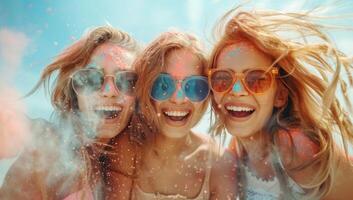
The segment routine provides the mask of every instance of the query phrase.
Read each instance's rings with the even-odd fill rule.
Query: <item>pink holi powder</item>
[[[125,50],[114,44],[107,43],[98,47],[93,55],[92,59],[94,63],[104,64],[104,65],[108,67],[112,67],[119,66],[120,70],[125,70],[129,69],[129,66],[127,65],[127,61],[122,59],[128,54]]]
[[[29,121],[24,114],[25,110],[23,103],[18,100],[20,96],[15,90],[7,88],[0,88],[0,159],[5,158],[10,158],[16,156],[22,149],[27,142],[30,136]]]
[[[81,190],[72,194],[71,194],[62,200],[79,200],[83,199],[88,200],[94,200],[92,193],[92,191],[88,188],[90,187],[86,187]]]

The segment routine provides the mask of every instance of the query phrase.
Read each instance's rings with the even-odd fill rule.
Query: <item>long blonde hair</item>
[[[152,88],[153,83],[158,75],[162,72],[165,67],[166,60],[169,54],[175,50],[182,49],[186,49],[190,51],[198,57],[200,62],[200,67],[202,71],[202,75],[206,76],[207,62],[201,45],[197,38],[190,34],[176,31],[170,31],[162,34],[158,37],[146,47],[142,54],[137,58],[134,64],[138,75],[137,87],[137,99],[139,100],[140,108],[141,113],[148,118],[148,124],[153,127],[154,132],[159,132],[160,123],[150,97],[150,93]],[[202,109],[200,113],[200,118],[206,109],[208,100],[206,100]]]
[[[303,164],[300,168],[311,166],[319,163],[319,168],[310,183],[301,186],[311,191],[311,195],[317,197],[324,197],[331,189],[334,176],[334,170],[338,160],[333,134],[337,132],[341,137],[345,151],[346,158],[348,159],[348,144],[353,141],[353,128],[351,119],[342,107],[336,96],[336,91],[340,90],[344,96],[344,104],[352,112],[352,105],[347,92],[347,83],[342,77],[342,71],[346,72],[350,87],[353,83],[351,74],[352,68],[352,61],[344,54],[338,50],[323,31],[323,26],[313,22],[314,18],[308,13],[285,13],[273,11],[256,11],[246,12],[235,8],[226,13],[215,28],[216,32],[222,31],[221,36],[215,46],[210,59],[209,68],[216,68],[219,54],[225,47],[238,41],[242,38],[251,42],[262,51],[273,58],[273,65],[280,68],[279,80],[289,91],[288,103],[280,109],[274,109],[271,119],[265,128],[270,134],[274,148],[276,148],[276,135],[281,128],[287,130],[294,127],[299,127],[319,148],[319,152],[311,162]],[[213,114],[216,118],[211,130],[217,134],[224,132],[225,128],[224,120],[213,98],[212,99]]]
[[[80,169],[80,180],[77,184],[80,189],[85,185],[91,185],[97,180],[98,176],[94,173],[91,165],[93,160],[98,162],[99,157],[95,151],[98,144],[94,144],[87,148],[86,143],[87,138],[83,133],[85,128],[78,116],[78,106],[77,97],[71,85],[71,74],[79,69],[83,68],[88,64],[95,49],[105,43],[109,43],[116,44],[135,56],[141,51],[139,44],[127,33],[109,26],[103,26],[92,29],[81,38],[62,52],[52,63],[45,67],[37,84],[28,95],[32,94],[43,85],[46,92],[51,95],[51,102],[54,108],[55,119],[59,120],[58,134],[64,131],[59,128],[64,127],[73,133],[70,136],[69,140],[75,140],[79,144],[75,144],[76,152],[79,159],[82,164],[82,169]],[[45,189],[42,189],[43,197],[48,197]],[[54,81],[51,81],[51,77],[55,74],[56,78]],[[37,181],[41,181],[40,176]],[[41,185],[46,185],[42,183]]]

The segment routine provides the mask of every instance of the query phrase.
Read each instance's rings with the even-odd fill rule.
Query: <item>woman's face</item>
[[[237,80],[236,81],[227,92],[217,92],[213,91],[214,99],[219,109],[225,120],[225,124],[227,129],[232,135],[240,137],[249,137],[262,130],[268,122],[272,114],[277,86],[276,81],[272,79],[272,84],[261,94],[252,92],[244,85],[246,81],[238,81],[241,75],[237,74]],[[221,69],[231,70],[232,74],[239,73],[246,73],[252,70],[268,70],[272,63],[272,61],[270,57],[262,52],[255,46],[251,43],[247,41],[242,41],[224,48],[219,55],[216,68]],[[251,86],[254,88],[262,88],[265,83],[260,81],[260,84]]]
[[[110,43],[104,43],[95,49],[90,59],[89,63],[83,70],[89,70],[87,71],[81,71],[83,75],[76,79],[83,85],[76,86],[76,88],[82,88],[77,92],[78,106],[83,117],[92,124],[97,131],[97,137],[103,139],[112,138],[121,132],[127,125],[134,109],[135,101],[135,97],[133,93],[127,93],[125,89],[130,87],[136,77],[131,72],[131,66],[134,56],[124,49],[117,45]],[[75,90],[75,83],[73,85]],[[101,72],[100,74],[96,72]],[[89,88],[91,86],[94,88]]]
[[[198,57],[194,54],[188,50],[184,49],[179,49],[174,51],[173,51],[167,56],[165,65],[165,69],[163,73],[171,76],[174,80],[178,80],[176,83],[176,89],[173,93],[171,97],[167,99],[162,101],[156,100],[152,100],[155,110],[156,110],[161,123],[161,131],[165,136],[173,138],[180,138],[186,135],[190,130],[198,121],[201,118],[200,113],[204,105],[204,101],[199,102],[195,102],[191,101],[185,95],[185,91],[181,90],[182,84],[182,80],[191,76],[200,76],[202,73],[202,66],[200,66],[200,61]],[[208,92],[208,86],[206,81],[207,90]]]

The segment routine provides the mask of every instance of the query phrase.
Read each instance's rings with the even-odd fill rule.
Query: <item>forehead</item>
[[[202,68],[200,60],[196,55],[189,50],[185,49],[179,49],[173,51],[169,53],[166,59],[166,63],[165,65],[164,72],[171,74],[172,76],[181,78],[186,77],[192,75],[200,75],[202,71]]]
[[[217,68],[229,68],[233,70],[233,71],[242,72],[242,71],[254,68],[261,68],[266,69],[271,66],[272,60],[270,56],[259,50],[256,46],[251,43],[247,41],[242,41],[225,47],[219,55],[217,62]]]
[[[88,66],[91,67],[102,69],[111,68],[115,68],[121,70],[127,70],[131,69],[131,65],[133,61],[134,57],[132,53],[129,52],[125,49],[115,44],[111,43],[104,43],[96,48],[92,54]]]

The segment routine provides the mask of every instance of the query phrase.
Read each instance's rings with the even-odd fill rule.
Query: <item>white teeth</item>
[[[100,111],[121,111],[122,109],[121,107],[117,106],[98,106],[94,109]]]
[[[189,112],[183,111],[168,111],[164,112],[164,113],[169,116],[182,117],[187,116],[185,115],[189,114]]]
[[[226,109],[229,110],[238,112],[242,112],[246,111],[244,112],[249,112],[254,111],[254,109],[247,107],[233,106],[227,106]]]

